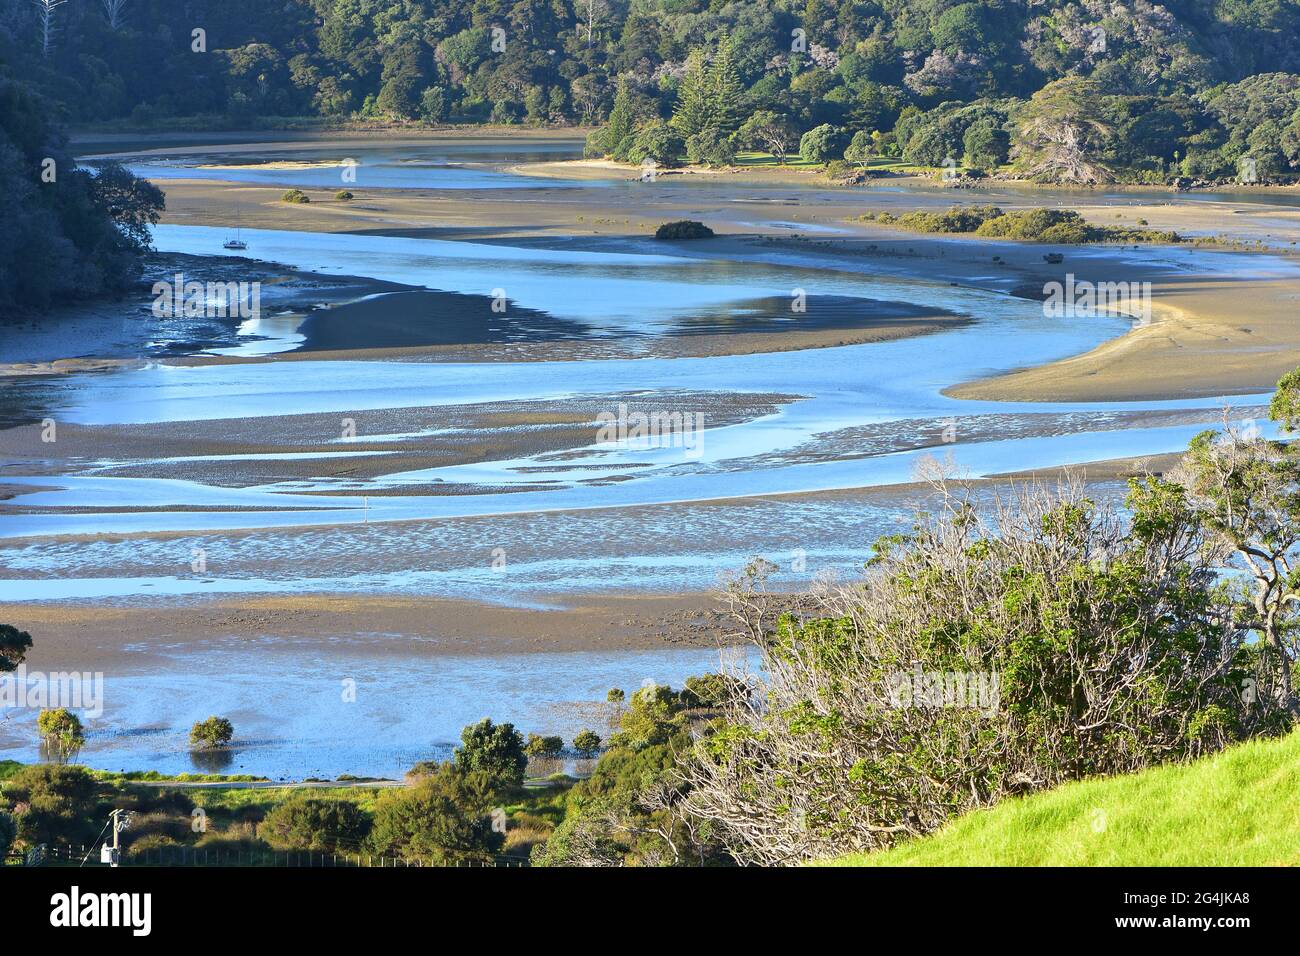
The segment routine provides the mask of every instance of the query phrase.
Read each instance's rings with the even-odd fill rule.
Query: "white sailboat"
[[[223,243],[223,247],[228,250],[247,250],[247,243],[242,240],[240,224],[241,215],[237,210],[237,217],[236,234],[234,238],[229,238]]]

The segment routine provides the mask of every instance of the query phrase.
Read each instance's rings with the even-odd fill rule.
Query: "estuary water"
[[[628,357],[538,361],[300,360],[188,365],[166,363],[9,381],[4,401],[83,433],[109,433],[122,441],[96,456],[56,458],[40,451],[0,464],[7,505],[0,517],[0,601],[132,604],[262,594],[433,595],[532,607],[566,593],[703,591],[756,555],[775,562],[777,586],[800,587],[819,575],[857,576],[875,538],[905,526],[920,500],[907,486],[928,457],[970,477],[1178,451],[1203,427],[1256,415],[1265,395],[1160,402],[1006,403],[951,400],[942,391],[961,382],[1082,353],[1126,331],[1135,320],[1123,314],[1057,318],[995,283],[981,291],[874,265],[754,244],[741,254],[666,248],[648,239],[499,243],[244,229],[248,256],[318,273],[364,277],[504,303],[503,324],[516,312],[553,319],[592,341],[626,345]],[[719,666],[715,649],[427,656],[418,642],[438,635],[434,620],[427,635],[306,635],[295,641],[245,635],[143,651],[124,633],[125,663],[106,676],[104,712],[90,719],[85,761],[109,769],[212,770],[280,777],[399,774],[416,760],[446,757],[462,726],[487,715],[539,732],[571,734],[610,718],[600,707],[607,687],[672,682]],[[682,333],[703,315],[744,318],[762,303],[804,300],[810,310],[775,317],[797,331],[827,302],[866,314],[886,306],[967,318],[967,324],[912,338],[815,349],[668,358],[640,345]],[[572,143],[514,155],[481,146],[355,150],[366,187],[439,190],[539,188],[537,182],[500,165],[571,156]],[[338,150],[142,158],[136,168],[150,176],[316,186],[339,182]],[[348,435],[339,424],[367,413],[464,417],[489,408],[495,424],[474,455],[449,465],[412,460],[411,450],[463,449],[466,426],[400,426]],[[1140,253],[1152,271],[1205,276],[1290,273],[1286,262],[1163,247]],[[600,426],[630,401],[647,402],[701,425],[687,444],[676,431],[609,439]],[[183,743],[188,724],[215,711],[235,721],[239,744],[221,768],[195,767]],[[267,316],[245,323],[231,357],[275,357],[301,344],[300,316]],[[248,448],[163,455],[133,436],[251,430],[260,438]],[[165,224],[154,231],[161,251],[224,257],[225,229]],[[529,445],[550,414],[578,408],[580,439],[560,450]],[[35,760],[29,714],[0,727],[2,755]],[[755,224],[812,231],[784,203],[753,206]],[[295,465],[293,477],[234,481],[227,467]],[[378,461],[374,474],[348,475],[349,462]],[[164,467],[190,469],[185,479],[148,474]],[[545,188],[611,188],[546,179]],[[341,682],[355,681],[356,703],[340,698]],[[701,180],[682,187],[702,194],[715,187]]]
[[[560,403],[636,393],[672,403],[674,394],[692,395],[687,413],[702,415],[705,429],[689,449],[672,435],[602,442],[593,419],[590,444],[566,456],[539,454],[388,473],[356,483],[325,477],[235,488],[192,480],[98,476],[91,467],[52,479],[6,473],[7,483],[35,486],[17,499],[36,512],[0,517],[0,537],[280,528],[645,506],[902,484],[912,479],[918,458],[935,453],[934,443],[914,440],[953,427],[939,450],[970,476],[1175,451],[1228,406],[1256,407],[1265,396],[1132,403],[995,403],[949,399],[941,391],[962,381],[1076,354],[1124,331],[1133,320],[1123,316],[1049,317],[1037,302],[944,284],[817,268],[813,256],[744,261],[684,258],[637,250],[605,253],[371,236],[249,231],[256,254],[308,271],[339,271],[449,291],[487,295],[504,290],[510,302],[615,334],[624,329],[653,334],[694,311],[762,296],[821,295],[904,302],[970,316],[970,325],[919,337],[833,348],[705,357],[516,362],[304,361],[186,367],[161,363],[119,372],[68,375],[29,385],[55,419],[80,425],[115,426],[266,418],[322,412],[343,418],[363,410],[468,406],[511,401]],[[788,397],[771,415],[709,428],[710,401],[741,393]],[[195,253],[219,249],[220,230],[169,225],[156,230],[160,250]],[[1196,252],[1166,251],[1168,268],[1224,268],[1222,256],[1198,264]],[[1017,416],[1043,427],[981,428],[998,417]],[[431,483],[474,494],[418,494]],[[346,455],[350,438],[337,438],[333,454]],[[366,440],[390,438],[398,448],[403,436],[365,435]],[[1254,257],[1254,269],[1282,266]]]

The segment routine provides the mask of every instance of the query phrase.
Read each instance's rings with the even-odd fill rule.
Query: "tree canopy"
[[[0,0],[0,56],[78,121],[128,120],[148,125],[186,117],[244,125],[296,115],[398,121],[593,124],[609,121],[614,132],[602,150],[625,157],[640,126],[669,120],[693,160],[729,163],[733,135],[759,112],[773,115],[792,128],[793,140],[770,121],[746,131],[744,141],[784,154],[807,131],[830,124],[848,132],[897,134],[881,144],[882,155],[934,154],[934,146],[908,143],[916,135],[932,141],[931,122],[913,122],[905,135],[894,127],[906,115],[942,119],[957,105],[1003,103],[1029,111],[1002,110],[998,131],[981,128],[968,150],[945,133],[945,153],[984,165],[1005,161],[1014,148],[1019,168],[1036,178],[1164,180],[1181,176],[1234,177],[1247,159],[1253,176],[1288,175],[1300,158],[1296,89],[1300,84],[1300,4],[1271,0],[1221,0],[1204,4],[1110,4],[1097,0],[1005,0],[955,4],[945,0],[740,0],[725,4],[694,0],[652,5],[625,0],[573,3],[548,0],[294,0],[269,5],[255,0],[129,0],[113,25],[98,4],[61,5],[49,53],[28,0]]]
[[[55,104],[0,69],[0,201],[5,206],[4,229],[0,231],[0,308],[41,310],[61,301],[84,299],[123,291],[139,275],[139,257],[149,243],[149,227],[157,222],[165,201],[160,190],[113,163],[92,171],[79,168],[66,148],[66,137],[52,119],[59,111]]]

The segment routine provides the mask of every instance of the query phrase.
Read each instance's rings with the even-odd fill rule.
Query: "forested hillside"
[[[879,154],[935,166],[947,158],[987,168],[1013,157],[1024,175],[1044,179],[1085,180],[1236,176],[1244,159],[1261,181],[1288,173],[1300,158],[1300,49],[1300,6],[1293,0],[1173,0],[1161,5],[1138,0],[1001,0],[966,4],[941,0],[224,0],[0,0],[0,56],[66,106],[73,122],[130,119],[143,124],[203,114],[233,124],[284,116],[549,124],[599,124],[608,120],[621,84],[627,90],[624,120],[634,131],[681,113],[693,75],[709,74],[708,127],[688,119],[644,138],[644,156],[689,149],[691,159],[725,163],[734,149],[797,150],[802,133],[827,125],[818,154],[838,157],[859,133],[851,158]]]

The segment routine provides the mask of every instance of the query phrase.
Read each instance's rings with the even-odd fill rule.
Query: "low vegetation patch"
[[[1182,241],[1177,232],[1118,226],[1099,226],[1090,223],[1074,210],[1041,209],[1005,211],[993,205],[956,205],[943,212],[914,211],[899,215],[886,211],[868,213],[858,217],[857,221],[893,226],[915,232],[943,234],[972,234],[992,238],[1016,239],[1047,243],[1072,244],[1109,242],[1118,243],[1177,243]]]
[[[655,238],[661,240],[691,240],[711,238],[715,235],[712,229],[698,221],[682,220],[663,224],[656,230]]]

